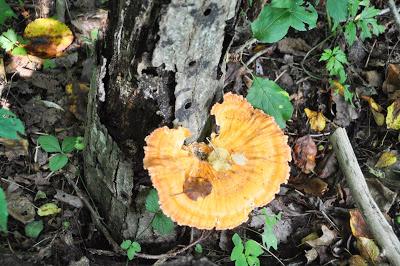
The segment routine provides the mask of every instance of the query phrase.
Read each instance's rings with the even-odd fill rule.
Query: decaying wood
[[[94,73],[89,94],[88,115],[85,136],[87,147],[85,153],[85,176],[88,189],[106,222],[108,228],[112,228],[113,236],[119,239],[134,239],[143,243],[166,242],[175,240],[176,235],[161,236],[153,234],[149,225],[153,216],[144,210],[144,201],[148,191],[140,184],[151,185],[142,167],[144,138],[156,128],[163,125],[173,126],[173,122],[189,127],[196,139],[202,134],[209,118],[209,108],[218,97],[217,92],[222,96],[223,76],[223,61],[229,39],[226,34],[227,21],[234,19],[237,14],[237,1],[225,0],[193,0],[183,1],[141,0],[133,1],[118,0],[110,1],[109,26],[105,39],[105,47],[99,60],[99,66]]]
[[[384,252],[384,253],[392,265],[400,265],[400,242],[396,235],[374,200],[371,195],[355,155],[349,139],[347,135],[346,130],[342,128],[338,128],[330,138],[339,163],[340,168],[345,176],[352,195],[364,218],[373,236]]]

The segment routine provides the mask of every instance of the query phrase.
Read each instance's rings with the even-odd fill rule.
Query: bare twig
[[[397,25],[397,26],[400,31],[400,17],[398,9],[395,4],[395,1],[393,0],[389,0],[389,7],[393,15]]]
[[[344,174],[352,195],[364,218],[374,238],[385,253],[384,253],[392,265],[400,265],[400,242],[388,222],[379,209],[379,208],[371,195],[361,170],[346,132],[345,128],[337,128],[330,138],[339,163],[340,168]]]

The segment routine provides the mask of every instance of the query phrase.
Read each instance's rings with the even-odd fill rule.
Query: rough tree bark
[[[192,140],[200,138],[208,131],[209,109],[212,103],[222,98],[223,88],[225,55],[232,40],[236,18],[238,13],[239,0],[116,0],[110,1],[109,25],[104,46],[92,79],[89,97],[88,114],[85,136],[87,147],[84,155],[85,177],[88,189],[107,225],[117,239],[136,239],[144,243],[173,240],[174,236],[162,237],[153,234],[148,226],[152,217],[144,211],[144,199],[147,192],[142,187],[151,183],[142,167],[144,139],[151,131],[160,126],[182,125],[189,128],[193,134]]]

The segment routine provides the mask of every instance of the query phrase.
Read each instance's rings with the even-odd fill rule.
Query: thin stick
[[[388,222],[379,209],[379,208],[371,195],[361,170],[347,134],[345,128],[338,128],[331,136],[330,138],[339,163],[340,168],[345,176],[347,184],[353,197],[363,216],[373,236],[384,252],[391,265],[400,265],[400,242]]]

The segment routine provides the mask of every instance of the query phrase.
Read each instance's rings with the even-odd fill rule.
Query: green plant
[[[135,257],[136,253],[140,252],[141,250],[141,245],[137,242],[129,240],[125,240],[121,243],[120,247],[127,252],[127,256],[129,260],[131,260]]]
[[[349,45],[353,44],[357,36],[357,31],[360,31],[360,38],[362,41],[375,35],[377,36],[386,30],[384,26],[378,24],[376,17],[381,11],[370,5],[370,0],[328,0],[326,5],[328,14],[333,19],[334,23],[332,30],[335,30],[340,23],[345,22],[344,27],[344,35],[346,40]]]
[[[151,224],[154,230],[161,234],[165,235],[169,234],[173,231],[174,227],[174,225],[173,221],[162,212],[160,207],[159,204],[159,198],[156,190],[152,189],[147,196],[145,204],[146,210],[154,214]]]
[[[41,220],[37,220],[39,221],[33,221],[25,225],[25,235],[31,238],[37,238],[42,231],[44,227],[43,221]]]
[[[17,35],[13,29],[8,29],[7,31],[2,33],[0,37],[0,47],[4,49],[6,52],[11,51],[12,56],[13,55],[26,55],[27,53],[25,49],[22,45],[26,43],[26,42],[21,36]]]
[[[335,76],[339,77],[338,84],[333,84],[336,89],[339,85],[343,91],[343,95],[346,101],[350,102],[352,104],[353,93],[349,89],[349,85],[345,84],[347,77],[344,66],[344,64],[348,64],[347,58],[345,53],[338,46],[333,49],[325,49],[319,61],[326,61],[326,68],[329,72],[329,76]],[[330,80],[330,84],[335,83],[334,81]]]
[[[42,149],[49,153],[55,153],[49,160],[49,167],[51,171],[56,171],[64,167],[68,162],[68,158],[67,153],[70,153],[75,150],[81,150],[84,148],[83,139],[82,137],[66,137],[62,142],[61,147],[58,140],[55,136],[49,135],[44,136],[40,136],[37,141],[41,145]]]
[[[56,68],[56,62],[55,64],[54,60],[48,59],[44,59],[43,64],[43,69],[52,69]]]
[[[0,0],[0,26],[2,26],[7,19],[12,17],[16,17],[16,15],[12,9],[10,7],[5,0]]]
[[[7,230],[8,213],[6,197],[3,189],[0,186],[0,232],[4,232],[7,233],[8,229]]]
[[[239,235],[235,233],[232,238],[233,244],[234,242],[234,247],[231,253],[230,260],[235,262],[235,266],[256,266],[260,265],[260,261],[258,257],[264,253],[260,245],[255,241],[251,239],[246,241],[244,246],[242,240]]]
[[[203,248],[201,244],[196,244],[195,247],[195,249],[194,249],[196,253],[201,254],[203,252]]]
[[[87,50],[88,55],[93,55],[95,51],[95,45],[99,37],[99,29],[95,28],[96,29],[91,30],[90,35],[89,37],[83,36],[82,39],[83,43],[85,43],[86,44],[88,49]]]
[[[265,219],[263,231],[262,236],[262,242],[264,247],[269,251],[270,247],[275,248],[273,249],[277,250],[277,247],[278,241],[274,233],[273,229],[277,222],[281,220],[281,213],[277,214],[268,215],[265,208],[263,208],[262,213],[264,215]]]
[[[17,140],[20,139],[20,134],[24,135],[25,133],[25,128],[21,120],[17,118],[17,117],[13,112],[9,110],[4,108],[0,108],[0,137],[4,138]]]
[[[315,28],[318,16],[318,15],[315,9],[310,3],[304,4],[304,0],[273,0],[270,4],[265,5],[263,9],[255,21],[251,23],[251,26],[254,38],[261,42],[268,43],[276,42],[282,39],[287,33],[290,27],[300,31],[306,31],[304,30]],[[308,28],[305,26],[308,25]]]
[[[262,110],[266,113],[274,117],[278,125],[283,129],[286,125],[286,121],[290,119],[292,115],[293,111],[293,107],[290,101],[288,93],[277,85],[274,81],[267,79],[259,77],[254,77],[252,85],[248,92],[246,99],[255,107]]]

